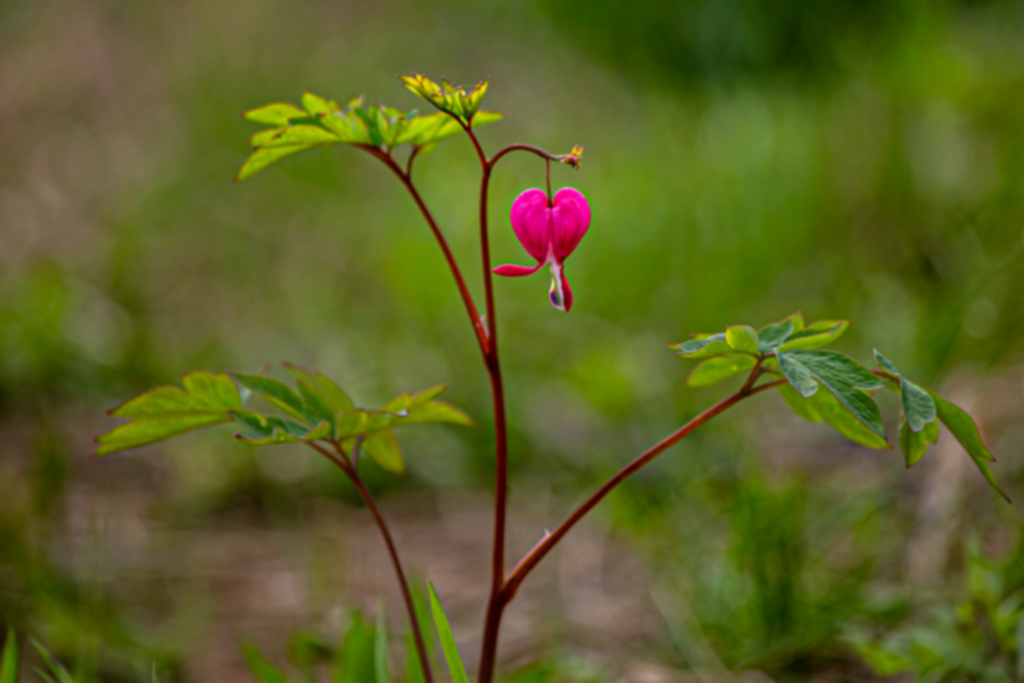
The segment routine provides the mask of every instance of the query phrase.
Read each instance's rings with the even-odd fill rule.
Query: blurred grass
[[[375,481],[391,502],[484,491],[491,476],[488,392],[459,299],[415,207],[385,170],[353,150],[309,153],[232,187],[251,127],[236,117],[243,110],[310,90],[339,100],[360,94],[401,107],[418,106],[393,75],[414,70],[467,83],[491,76],[488,107],[508,112],[507,120],[480,132],[486,149],[521,140],[559,152],[586,143],[583,170],[554,169],[553,183],[583,190],[594,208],[593,228],[567,266],[578,302],[568,317],[549,309],[543,277],[497,282],[512,431],[514,504],[553,521],[582,491],[718,395],[684,389],[685,368],[662,344],[738,322],[763,324],[801,308],[808,317],[853,317],[842,349],[865,359],[875,345],[921,381],[953,387],[979,414],[1011,497],[1021,498],[1020,422],[1024,268],[1024,4],[1018,2],[768,3],[761,0],[591,3],[539,1],[512,6],[395,0],[378,3],[7,1],[0,6],[0,462],[0,618],[45,637],[63,657],[93,644],[114,659],[188,661],[209,621],[209,588],[164,586],[159,598],[91,579],[84,559],[103,545],[95,528],[203,530],[222,511],[249,510],[288,531],[310,524],[311,498],[355,500],[333,474],[286,450],[254,456],[238,444],[200,437],[107,461],[85,462],[89,437],[107,427],[99,414],[128,395],[196,368],[256,370],[266,361],[288,360],[325,369],[364,401],[384,400],[400,390],[450,381],[450,399],[471,412],[480,428],[409,437],[410,477]],[[783,678],[853,660],[836,635],[868,613],[868,598],[882,591],[910,601],[957,591],[965,533],[974,531],[996,555],[1013,547],[1015,512],[994,505],[975,474],[929,459],[906,474],[897,453],[862,453],[821,428],[794,422],[770,396],[688,441],[621,491],[599,515],[645,558],[652,575],[675,574],[658,595],[689,595],[691,617],[614,651],[698,668],[709,650],[726,668],[755,666]],[[416,162],[420,186],[479,293],[475,222],[476,161],[461,139]],[[507,224],[507,208],[518,191],[543,183],[543,165],[527,157],[505,161],[492,186],[495,261],[524,261]],[[933,553],[934,573],[923,582],[908,555],[922,543]],[[587,651],[568,625],[559,628],[566,652]]]

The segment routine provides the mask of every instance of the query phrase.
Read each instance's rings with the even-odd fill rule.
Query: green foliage
[[[483,98],[487,91],[489,80],[478,83],[468,94],[462,86],[454,86],[443,78],[439,84],[420,74],[415,73],[411,76],[403,75],[398,76],[406,88],[432,105],[442,112],[452,117],[462,124],[468,126],[473,125]]]
[[[9,629],[2,655],[0,658],[0,683],[17,683],[18,677],[18,649],[16,633],[13,629]]]
[[[374,639],[374,663],[375,665],[376,683],[390,683],[391,680],[389,671],[388,652],[388,636],[386,618],[385,604],[382,600],[378,613]]]
[[[851,629],[847,637],[849,645],[879,676],[914,675],[914,680],[931,682],[976,681],[980,683],[1006,683],[1024,678],[1024,534],[1019,534],[1016,552],[1000,563],[983,557],[976,539],[969,540],[964,585],[955,605],[929,605],[903,623],[896,624],[882,637],[874,636],[864,627]]]
[[[280,670],[275,667],[254,647],[244,643],[241,647],[243,652],[244,657],[251,673],[258,683],[288,683],[288,677]]]
[[[453,632],[433,585],[429,585],[430,602],[435,625],[449,671],[453,683],[468,683],[468,679],[463,661]]]
[[[468,94],[444,81],[444,88],[421,76],[402,77],[408,87],[442,111],[421,117],[415,110],[407,112],[381,105],[365,105],[362,97],[351,100],[344,108],[336,102],[307,92],[301,98],[302,108],[286,103],[272,103],[245,112],[242,118],[271,127],[253,134],[249,140],[252,151],[235,178],[236,182],[248,178],[276,162],[304,151],[344,144],[371,149],[389,156],[398,147],[409,144],[414,153],[428,152],[440,142],[463,132],[463,126],[480,126],[499,121],[503,114],[478,110],[486,89],[486,82],[479,84]]]
[[[36,670],[36,673],[48,683],[85,683],[82,681],[76,681],[69,671],[38,641],[33,641],[33,645],[43,661],[45,668]]]
[[[102,455],[147,445],[196,429],[232,422],[240,427],[235,437],[252,445],[323,442],[353,452],[358,446],[382,467],[396,473],[404,472],[405,466],[401,449],[393,430],[400,427],[437,422],[472,425],[471,419],[456,407],[435,399],[446,389],[442,384],[414,394],[404,392],[379,409],[356,408],[345,391],[325,375],[290,364],[284,364],[296,383],[296,390],[279,380],[260,375],[234,374],[234,378],[246,392],[257,395],[286,416],[270,415],[243,409],[242,393],[225,373],[194,372],[184,375],[184,391],[175,387],[159,387],[130,400],[109,413],[113,416],[132,420],[97,438],[100,447],[95,454]]]
[[[995,461],[982,442],[976,424],[966,412],[936,394],[901,375],[895,365],[875,349],[874,358],[881,370],[873,372],[844,354],[819,348],[837,340],[849,327],[849,320],[825,320],[806,325],[801,314],[796,313],[779,322],[768,325],[757,331],[746,325],[728,326],[724,332],[697,335],[691,340],[670,346],[680,357],[702,361],[689,375],[687,382],[690,387],[706,387],[749,371],[752,390],[762,374],[786,380],[777,387],[787,405],[801,418],[815,423],[826,422],[842,435],[864,446],[879,449],[890,449],[881,414],[871,392],[887,387],[899,394],[902,411],[898,441],[908,468],[923,459],[929,445],[935,444],[939,438],[938,421],[942,422],[966,450],[986,480],[1005,498],[1010,499],[997,483],[988,463]]]

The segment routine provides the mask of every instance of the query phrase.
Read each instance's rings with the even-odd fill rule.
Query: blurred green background
[[[738,322],[761,326],[801,308],[808,318],[854,318],[838,348],[866,361],[875,345],[912,376],[972,410],[999,461],[995,471],[1012,498],[1024,500],[1024,298],[1024,3],[971,0],[784,0],[437,2],[2,0],[0,21],[0,621],[46,644],[85,681],[178,680],[249,680],[236,642],[251,641],[282,662],[296,630],[333,644],[357,608],[373,611],[384,594],[396,630],[402,617],[385,557],[358,499],[338,474],[291,446],[255,452],[222,434],[195,435],[140,452],[89,461],[90,438],[112,426],[101,413],[133,394],[197,368],[254,371],[285,359],[325,370],[367,405],[440,382],[479,423],[475,430],[435,427],[403,435],[411,472],[401,481],[378,471],[371,477],[412,567],[444,596],[469,661],[475,661],[487,576],[492,437],[486,376],[449,274],[413,203],[386,169],[354,149],[309,152],[232,187],[253,127],[237,114],[270,101],[296,101],[304,89],[342,101],[360,94],[404,109],[419,106],[394,75],[416,71],[470,85],[490,76],[486,107],[506,112],[506,119],[479,132],[486,150],[523,141],[560,153],[585,143],[583,170],[553,168],[553,184],[581,189],[594,210],[591,230],[566,267],[577,298],[569,316],[550,309],[545,277],[497,281],[513,457],[511,557],[519,556],[605,476],[727,390],[687,390],[687,366],[663,345]],[[622,488],[525,584],[503,630],[502,671],[531,680],[657,681],[798,680],[1024,680],[1024,560],[1019,511],[998,501],[951,438],[908,472],[898,451],[869,451],[789,415],[778,396],[764,396],[701,430]],[[475,220],[478,165],[467,141],[458,138],[417,162],[418,183],[479,295]],[[491,186],[495,262],[528,262],[507,224],[514,195],[544,182],[544,164],[523,154],[504,161]]]

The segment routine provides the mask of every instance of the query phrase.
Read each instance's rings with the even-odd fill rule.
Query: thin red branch
[[[482,353],[487,356],[489,344],[488,335],[458,264],[446,240],[437,223],[412,181],[410,175],[403,171],[390,155],[370,146],[360,146],[366,151],[380,160],[398,177],[414,200],[430,228],[444,256],[461,296]],[[410,171],[412,158],[409,159]]]
[[[390,531],[374,498],[361,479],[345,452],[338,443],[333,444],[338,454],[332,453],[315,442],[307,442],[309,446],[315,449],[340,468],[349,478],[355,486],[374,519],[387,548],[402,593],[422,670],[427,683],[434,683],[433,673],[425,641],[418,621],[412,596],[405,573]]]
[[[778,380],[755,387],[745,385],[737,392],[699,414],[679,429],[638,456],[604,484],[571,513],[554,531],[547,534],[525,555],[509,574],[502,589],[502,600],[506,603],[512,600],[522,582],[532,570],[576,524],[622,482],[708,421],[748,397],[782,384],[786,380]],[[759,365],[749,375],[756,381]]]

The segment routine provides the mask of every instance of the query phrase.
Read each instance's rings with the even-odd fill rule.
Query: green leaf
[[[778,353],[777,360],[785,378],[797,393],[804,398],[809,398],[818,392],[818,384],[815,380],[811,371],[797,359],[791,358],[788,354]]]
[[[36,669],[36,672],[50,683],[75,683],[74,679],[64,666],[58,661],[53,656],[50,652],[37,641],[33,640],[32,644],[39,654],[46,666],[46,671]]]
[[[351,624],[345,636],[341,647],[338,653],[338,665],[332,673],[332,678],[335,683],[366,683],[376,680],[375,641],[372,629],[365,623],[362,614],[354,610],[351,614]]]
[[[805,398],[794,389],[789,383],[779,385],[778,389],[786,403],[797,416],[812,423],[820,423],[824,419],[817,407],[816,402],[813,398]]]
[[[799,311],[786,317],[783,322],[790,321],[793,325],[793,332],[799,332],[805,329],[805,321],[802,313]]]
[[[339,439],[347,439],[370,433],[390,426],[398,417],[388,411],[378,410],[353,409],[340,412],[336,418],[336,432]]]
[[[395,427],[438,422],[445,422],[467,426],[471,426],[474,424],[471,418],[459,408],[442,401],[432,401],[422,405],[411,405],[406,416],[396,418],[394,423]]]
[[[18,650],[16,633],[12,627],[8,632],[2,656],[0,660],[0,683],[17,683],[18,679]]]
[[[345,142],[332,132],[318,125],[294,125],[282,129],[272,137],[261,141],[260,149],[267,149],[298,146],[304,149],[317,145],[325,145],[338,144]]]
[[[365,438],[362,443],[362,450],[383,468],[397,474],[405,474],[405,465],[400,445],[392,430],[384,429],[373,433]]]
[[[468,679],[462,659],[450,624],[432,584],[428,584],[429,588],[430,602],[436,628],[451,677],[453,683],[468,683]]]
[[[708,359],[696,366],[689,376],[687,382],[688,386],[696,388],[709,386],[750,370],[756,365],[757,360],[752,356],[742,353],[735,353],[727,355],[719,356]]]
[[[354,408],[354,403],[345,391],[332,380],[321,373],[317,372],[316,376],[321,388],[322,394],[333,413],[337,414],[342,411]]]
[[[285,103],[272,103],[248,111],[243,114],[244,119],[258,123],[275,126],[284,126],[289,124],[291,120],[297,118],[301,119],[307,116],[308,113],[291,104]]]
[[[923,430],[915,432],[910,427],[905,417],[900,420],[899,435],[899,442],[901,451],[904,456],[907,469],[918,463],[925,455],[927,448],[927,444],[924,431]]]
[[[876,349],[874,349],[873,353],[875,361],[883,370],[895,376],[900,376],[900,373],[894,365],[880,352]]]
[[[505,117],[504,113],[488,111],[477,111],[475,115],[473,116],[472,125],[474,129],[480,127],[478,126],[487,125],[499,121]]]
[[[849,358],[836,352],[817,350],[796,350],[776,354],[784,376],[802,396],[809,397],[817,393],[817,388],[811,385],[815,380],[825,387],[842,406],[885,441],[884,426],[877,406],[872,399],[862,392],[882,388],[886,385],[870,372]],[[829,420],[828,414],[823,413],[824,419]],[[841,423],[840,418],[833,417],[836,421]]]
[[[821,415],[827,424],[844,436],[861,445],[871,448],[884,450],[891,448],[887,440],[855,416],[828,391],[819,391],[812,399],[816,409]],[[868,401],[877,413],[877,408],[871,399],[863,394],[859,394],[864,400]]]
[[[386,618],[385,603],[382,601],[379,608],[375,632],[374,651],[374,656],[376,680],[377,683],[391,683],[388,658],[387,625]]]
[[[732,352],[732,348],[726,340],[726,333],[722,332],[700,338],[696,338],[670,347],[676,349],[679,356],[690,359],[701,359]]]
[[[937,409],[934,401],[926,390],[901,376],[900,387],[901,401],[905,418],[912,432],[921,432],[927,424],[935,422],[937,414]]]
[[[186,374],[183,379],[184,390],[169,386],[157,388],[129,400],[108,413],[111,417],[126,418],[130,421],[95,439],[99,446],[94,455],[103,455],[158,442],[192,430],[230,422],[229,410],[241,408],[241,399],[235,386],[226,374],[201,371]]]
[[[776,348],[785,341],[794,330],[794,322],[788,319],[783,322],[769,325],[763,328],[759,334],[758,351],[762,353],[768,353]]]
[[[793,332],[784,343],[778,347],[779,352],[798,349],[815,349],[832,343],[848,329],[850,321],[846,320],[827,320],[817,322],[802,330]]]
[[[338,109],[337,104],[332,102],[312,93],[304,92],[301,98],[302,105],[310,115],[320,115],[327,114]]]
[[[303,400],[287,385],[275,379],[259,375],[245,375],[237,373],[233,375],[237,381],[254,392],[260,395],[264,400],[303,422],[312,423],[305,413],[305,405]]]
[[[311,429],[287,419],[276,417],[269,417],[246,411],[231,411],[231,416],[242,428],[235,437],[252,445],[261,446],[310,441],[326,437],[330,432],[330,425],[324,422]]]
[[[726,326],[726,338],[727,342],[731,348],[737,351],[752,353],[756,353],[759,339],[757,331],[753,328],[747,325]]]
[[[284,146],[260,148],[251,153],[235,177],[234,181],[239,182],[252,176],[274,163],[309,149],[315,145],[295,145],[293,146]]]
[[[248,644],[242,644],[241,646],[248,668],[256,680],[260,683],[288,683],[288,679],[286,675],[276,668],[254,647]]]
[[[938,418],[967,452],[988,483],[1005,499],[1010,503],[1010,498],[999,485],[987,463],[996,461],[982,442],[980,433],[974,420],[962,409],[933,392],[929,392],[935,404]]]
[[[421,588],[417,582],[410,585],[416,618],[423,636],[428,658],[432,662],[434,661],[433,650],[434,635],[430,615],[430,608]],[[407,683],[425,683],[426,679],[420,659],[413,630],[410,625],[406,633],[406,647]]]

